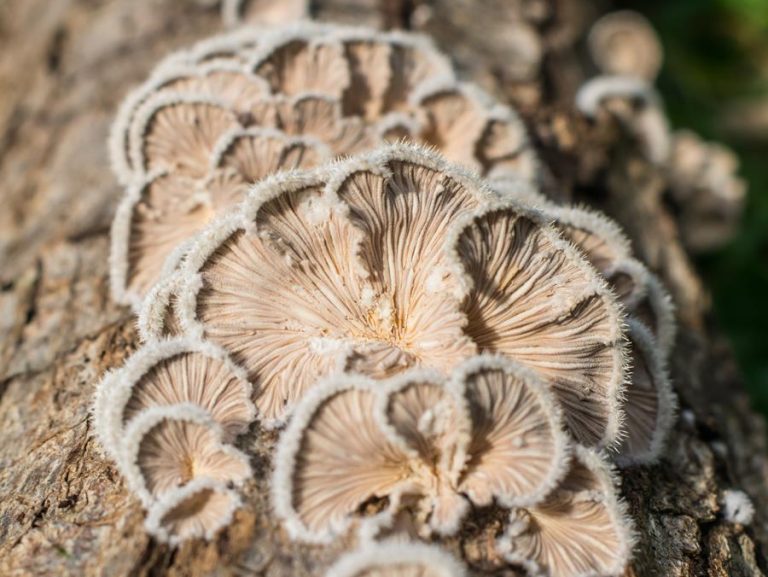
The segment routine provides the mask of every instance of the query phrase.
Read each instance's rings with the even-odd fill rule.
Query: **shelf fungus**
[[[274,176],[260,183],[238,210],[212,224],[189,249],[179,270],[166,281],[178,288],[157,292],[177,304],[180,325],[188,334],[202,335],[223,347],[258,386],[256,404],[266,421],[281,422],[294,404],[317,379],[341,369],[358,371],[377,378],[390,376],[415,365],[446,372],[463,359],[480,352],[499,353],[543,374],[563,405],[565,418],[576,439],[589,444],[616,442],[621,421],[620,401],[626,368],[620,309],[601,277],[572,245],[563,240],[537,212],[493,192],[480,180],[437,155],[412,145],[396,144],[310,172]],[[156,318],[142,320],[142,326],[158,326],[165,314],[151,303],[143,310]]]
[[[143,85],[127,98],[113,127],[110,145],[113,169],[128,190],[113,224],[111,281],[115,299],[137,309],[154,284],[176,265],[183,243],[214,217],[242,200],[248,187],[271,174],[316,166],[330,159],[368,151],[390,141],[405,139],[433,146],[449,158],[488,177],[536,176],[536,160],[518,116],[474,87],[458,82],[447,59],[436,51],[426,39],[412,35],[305,23],[266,30],[256,28],[235,31],[230,42],[223,37],[167,58]]]
[[[496,548],[509,563],[523,567],[531,576],[552,577],[583,577],[601,575],[623,575],[629,562],[635,538],[635,533],[624,503],[617,496],[612,471],[598,454],[588,449],[576,446],[569,474],[546,499],[532,507],[514,509],[511,513],[509,523]]]
[[[371,523],[380,528],[389,527],[397,516],[406,515],[418,536],[455,535],[470,507],[486,507],[494,503],[504,507],[528,506],[540,502],[558,483],[568,464],[569,445],[554,398],[538,375],[500,357],[483,356],[471,358],[447,378],[438,373],[417,368],[387,380],[377,381],[356,374],[336,375],[307,395],[279,442],[272,488],[274,509],[293,538],[323,543],[353,528],[371,533]],[[375,516],[364,518],[359,512],[374,500],[385,504]]]
[[[365,544],[361,549],[345,555],[325,573],[325,577],[466,577],[466,571],[462,564],[437,545],[429,545],[417,542],[399,541],[376,542]]]

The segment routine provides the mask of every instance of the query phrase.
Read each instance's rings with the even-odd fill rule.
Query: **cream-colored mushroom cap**
[[[118,462],[129,486],[142,500],[145,504],[149,504],[169,491],[184,485],[197,478],[207,477],[225,483],[229,482],[240,483],[252,475],[247,457],[232,446],[222,442],[223,432],[207,411],[195,405],[188,403],[148,408],[138,414],[127,428],[122,446],[122,459]]]
[[[241,505],[241,500],[235,492],[227,488],[224,483],[205,478],[198,478],[179,488],[170,490],[150,506],[145,525],[148,532],[160,541],[175,545],[192,538],[201,538],[210,539],[222,528],[230,524],[235,512]]]
[[[222,427],[225,442],[245,431],[256,415],[251,399],[252,389],[243,371],[230,362],[224,351],[215,345],[186,338],[177,338],[144,346],[131,356],[123,367],[105,376],[97,387],[93,410],[95,428],[102,446],[114,459],[118,460],[126,427],[134,417],[149,408],[188,403],[192,403],[209,412],[212,419]]]
[[[649,21],[637,12],[625,10],[607,14],[593,24],[588,37],[588,46],[593,60],[603,73],[638,77],[650,83],[654,81],[661,67],[663,59],[663,49],[659,38]]]
[[[379,543],[374,542],[365,545],[359,550],[344,556],[326,572],[325,577],[464,577],[466,573],[465,568],[448,553],[436,545],[431,545],[415,542],[387,541]]]
[[[420,536],[456,534],[470,504],[480,507],[496,503],[506,506],[538,503],[558,482],[568,466],[568,444],[553,397],[535,375],[499,357],[475,357],[459,367],[449,381],[434,373],[416,369],[380,383],[358,375],[337,376],[317,388],[301,403],[278,448],[273,489],[274,507],[292,536],[303,540],[323,542],[345,532],[356,521],[361,522],[358,512],[363,504],[374,499],[386,500],[388,507],[376,521],[385,527],[403,508]]]
[[[598,454],[590,450],[578,447],[575,453],[571,471],[557,489],[541,503],[533,507],[513,510],[505,535],[498,540],[498,549],[511,564],[524,566],[530,575],[552,577],[582,577],[604,575],[622,575],[629,561],[634,542],[634,530],[625,506],[616,496],[615,482],[610,469]]]
[[[382,378],[416,365],[446,372],[463,359],[483,351],[499,353],[543,374],[565,407],[564,416],[577,438],[585,443],[613,442],[622,417],[618,405],[625,367],[619,308],[598,273],[535,212],[495,194],[479,180],[433,154],[408,144],[392,146],[308,173],[274,177],[255,187],[251,198],[229,217],[220,219],[195,241],[175,279],[181,325],[220,344],[259,386],[257,405],[267,419],[279,420],[316,380],[342,367]]]

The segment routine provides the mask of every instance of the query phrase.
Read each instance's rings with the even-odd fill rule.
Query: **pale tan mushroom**
[[[194,538],[211,539],[222,528],[230,524],[235,512],[241,505],[241,500],[235,492],[227,488],[225,484],[205,477],[193,480],[181,487],[168,491],[162,498],[151,505],[145,524],[147,531],[161,542],[177,545],[186,540]]]
[[[542,502],[532,507],[513,510],[507,529],[496,545],[498,550],[510,563],[524,567],[531,575],[551,577],[590,577],[598,575],[619,576],[627,568],[634,543],[634,530],[624,503],[617,498],[615,484],[611,470],[598,454],[577,446],[570,472],[561,484]]]
[[[313,173],[271,179],[259,185],[246,205],[217,225],[189,252],[176,280],[182,326],[220,343],[260,386],[257,404],[266,418],[277,421],[316,379],[342,367],[385,377],[415,364],[444,371],[479,350],[499,352],[546,375],[568,409],[566,417],[577,437],[587,443],[612,442],[618,432],[621,412],[616,406],[625,372],[619,310],[606,287],[585,260],[537,217],[516,204],[493,209],[504,202],[478,181],[435,156],[413,146],[397,145]]]
[[[638,12],[626,10],[608,13],[593,24],[588,37],[588,45],[592,59],[603,74],[621,75],[638,77],[648,82],[653,83],[661,67],[663,59],[663,48],[658,36],[649,21]]]
[[[150,80],[125,102],[114,126],[111,143],[113,164],[120,180],[131,185],[114,225],[111,277],[114,297],[137,308],[157,280],[177,265],[178,248],[213,215],[240,199],[247,185],[273,172],[309,167],[328,158],[365,152],[394,139],[410,139],[439,147],[454,160],[491,176],[536,175],[536,161],[517,115],[468,85],[457,84],[448,61],[423,38],[399,33],[379,33],[359,29],[303,24],[294,27],[256,32],[228,44],[220,39],[222,59],[215,58],[215,44],[167,59]],[[303,140],[303,153],[277,160],[263,141],[240,149],[236,163],[223,170],[221,154],[234,135],[256,128],[267,128]],[[249,55],[247,67],[231,56],[239,47]],[[154,197],[149,208],[141,203],[150,181]],[[270,159],[256,167],[248,165],[260,158]],[[449,111],[437,104],[450,99]],[[460,117],[449,113],[461,109]]]
[[[495,502],[506,507],[539,502],[557,483],[567,467],[568,445],[553,398],[538,377],[501,358],[480,356],[459,367],[447,383],[438,374],[417,369],[383,382],[372,381],[361,375],[338,376],[317,388],[301,404],[279,444],[273,486],[273,505],[293,537],[313,542],[323,542],[347,531],[355,523],[360,531],[374,532],[392,523],[398,511],[406,511],[419,536],[455,534],[470,505],[481,507]],[[376,499],[388,504],[376,517],[364,519],[357,514],[362,505]]]
[[[465,568],[449,554],[436,545],[431,545],[415,542],[386,541],[379,543],[374,542],[364,545],[361,549],[345,555],[326,572],[325,577],[463,577],[466,573]]]
[[[246,430],[255,417],[255,409],[251,400],[251,387],[242,370],[230,362],[223,350],[210,343],[199,342],[189,338],[178,338],[157,343],[141,349],[120,369],[106,375],[98,385],[93,410],[95,428],[102,445],[113,458],[119,459],[125,428],[133,418],[146,409],[192,402],[210,413],[211,417],[221,426],[225,441],[230,441]]]
[[[131,421],[126,430],[121,449],[122,457],[118,462],[129,486],[145,504],[150,504],[168,492],[184,485],[197,478],[209,478],[224,483],[233,482],[239,484],[252,475],[247,457],[232,446],[222,442],[224,432],[207,411],[191,403],[150,407],[144,410]]]

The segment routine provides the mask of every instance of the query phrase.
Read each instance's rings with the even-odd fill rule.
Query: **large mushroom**
[[[619,402],[626,369],[620,310],[606,284],[574,247],[562,240],[538,213],[495,193],[477,179],[422,148],[397,144],[309,173],[278,176],[263,181],[236,212],[215,222],[194,243],[178,272],[170,280],[182,330],[211,339],[224,348],[258,386],[256,403],[265,419],[280,423],[292,406],[316,380],[339,369],[354,370],[376,377],[387,377],[414,365],[445,372],[475,352],[498,352],[542,374],[556,393],[571,431],[581,442],[611,444],[618,438],[621,420]],[[163,311],[150,303],[145,310],[157,317],[144,326],[162,325]]]

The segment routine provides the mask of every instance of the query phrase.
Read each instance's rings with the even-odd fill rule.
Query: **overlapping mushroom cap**
[[[369,150],[389,140],[408,139],[436,146],[446,157],[496,179],[516,174],[533,176],[536,165],[522,125],[513,112],[472,87],[456,82],[450,64],[421,37],[307,24],[290,28],[237,30],[231,38],[218,38],[166,59],[140,88],[125,101],[113,129],[111,148],[113,168],[128,190],[113,227],[112,282],[116,299],[137,306],[163,273],[175,265],[179,246],[213,218],[243,198],[248,185],[276,172],[314,166],[331,158]]]
[[[386,542],[366,544],[362,549],[344,556],[326,573],[324,577],[465,577],[466,570],[451,556],[437,546],[414,542],[390,541]]]
[[[376,522],[387,525],[400,508],[408,509],[417,532],[422,536],[455,534],[470,505],[483,507],[495,502],[508,506],[536,503],[556,485],[567,463],[568,444],[554,399],[541,381],[533,374],[499,357],[477,357],[459,367],[448,382],[439,374],[416,369],[380,383],[359,375],[337,376],[315,390],[302,404],[283,437],[276,455],[276,472],[272,483],[275,509],[293,536],[310,541],[325,541],[346,531],[363,504],[372,499],[387,499],[389,506]]]
[[[558,487],[544,500],[534,506],[512,510],[508,527],[498,543],[499,552],[511,563],[525,567],[529,574],[550,577],[583,577],[601,575],[622,575],[629,561],[634,541],[634,531],[623,502],[617,498],[614,479],[611,470],[596,452],[576,446],[570,470]]]
[[[252,475],[248,458],[231,444],[239,434],[245,431],[255,416],[250,385],[241,370],[229,361],[223,350],[211,344],[188,339],[173,339],[140,350],[120,369],[107,375],[98,386],[93,408],[95,428],[103,447],[114,460],[123,474],[129,487],[150,511],[147,521],[148,530],[162,539],[176,541],[191,536],[209,535],[223,524],[240,500],[227,486],[238,484]]]
[[[584,443],[613,442],[618,434],[621,415],[617,405],[625,370],[619,309],[604,282],[581,255],[544,222],[538,214],[489,190],[483,183],[435,155],[410,145],[391,145],[376,152],[308,173],[266,179],[235,213],[216,222],[199,237],[176,275],[170,279],[182,329],[219,343],[246,372],[258,389],[256,402],[265,419],[279,420],[317,379],[344,368],[383,378],[415,365],[446,372],[463,359],[480,352],[498,352],[542,374],[555,391],[573,434]],[[166,315],[150,305],[145,311],[157,316],[154,322],[142,321],[145,326],[157,325]]]

